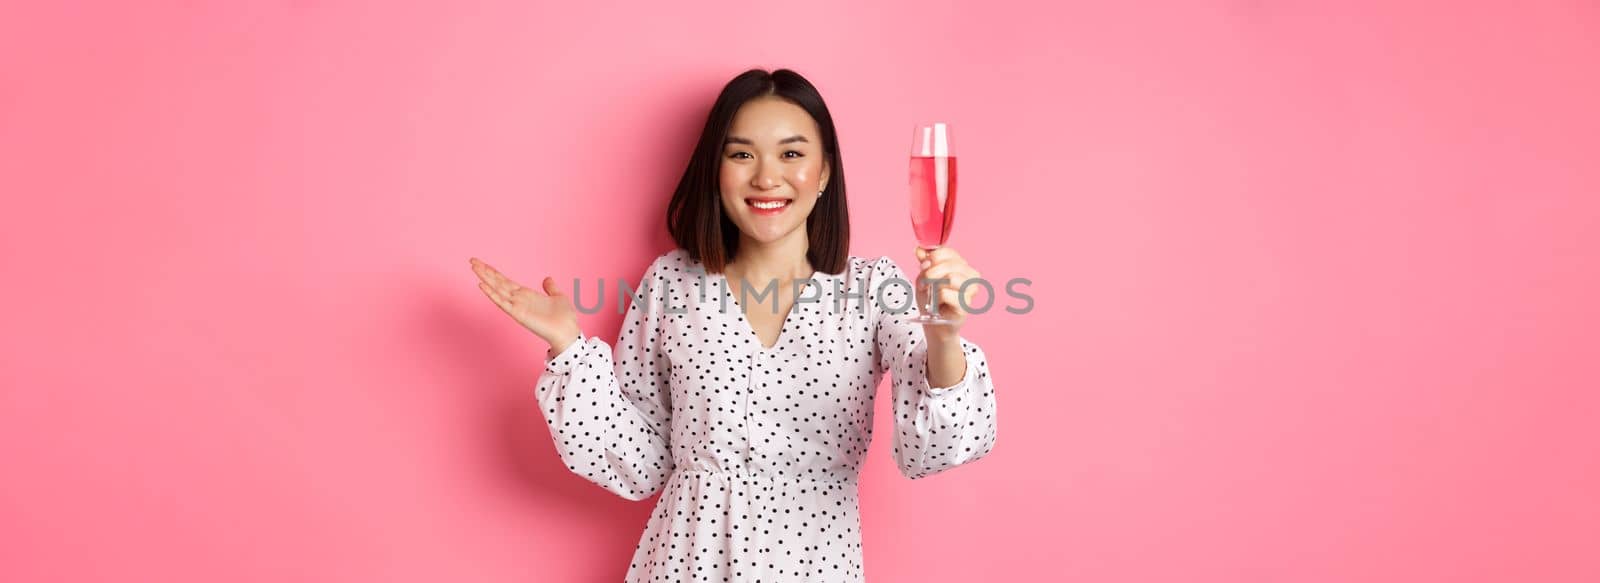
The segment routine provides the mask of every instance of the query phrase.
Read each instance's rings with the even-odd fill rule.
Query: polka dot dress
[[[740,308],[738,292],[721,274],[709,274],[681,248],[658,256],[634,291],[615,349],[587,335],[547,360],[536,395],[561,458],[571,471],[624,498],[637,501],[662,492],[632,558],[626,581],[711,581],[715,582],[862,581],[864,573],[858,501],[858,475],[872,436],[875,390],[885,372],[891,373],[894,417],[893,456],[903,474],[915,480],[981,458],[991,451],[996,438],[996,402],[984,352],[965,338],[966,374],[954,387],[930,388],[925,376],[926,350],[922,326],[906,320],[917,315],[910,278],[887,256],[874,261],[852,256],[843,274],[817,273],[801,290],[774,346],[764,348]]]

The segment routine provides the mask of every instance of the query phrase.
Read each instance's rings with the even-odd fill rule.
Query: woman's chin
[[[743,230],[748,239],[761,244],[769,244],[778,242],[789,236],[796,231],[798,227],[792,227],[782,228],[772,225],[763,225],[757,224]]]

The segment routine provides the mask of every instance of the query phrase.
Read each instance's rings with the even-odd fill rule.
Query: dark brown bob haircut
[[[722,207],[719,178],[726,138],[734,117],[742,105],[756,97],[777,96],[804,109],[817,124],[830,177],[822,195],[808,217],[806,225],[809,243],[807,258],[814,268],[824,273],[839,274],[846,268],[849,249],[849,226],[845,176],[834,123],[822,97],[810,82],[793,70],[781,69],[771,72],[753,68],[733,78],[724,88],[712,106],[702,133],[668,207],[667,226],[677,245],[702,264],[708,273],[720,273],[738,253],[739,229],[726,215]]]

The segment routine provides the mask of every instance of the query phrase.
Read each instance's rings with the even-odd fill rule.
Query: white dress
[[[709,274],[681,248],[660,255],[647,270],[625,315],[616,348],[586,335],[549,359],[537,385],[537,398],[560,456],[571,471],[624,498],[637,501],[662,492],[632,558],[626,581],[859,581],[864,579],[857,480],[872,434],[875,391],[884,372],[891,372],[894,421],[893,455],[902,474],[914,480],[985,457],[996,440],[996,397],[983,350],[964,338],[961,342],[967,357],[964,378],[952,387],[931,388],[925,376],[926,350],[922,326],[905,320],[917,314],[909,277],[888,257],[871,260],[851,256],[844,274],[816,273],[795,301],[774,347],[764,348],[739,307],[737,292],[721,274]]]

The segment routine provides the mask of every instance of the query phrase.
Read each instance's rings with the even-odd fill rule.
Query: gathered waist
[[[858,482],[858,474],[853,472],[846,477],[828,476],[801,476],[783,475],[767,472],[753,471],[745,469],[733,470],[720,470],[696,468],[681,468],[674,470],[674,474],[686,478],[708,478],[726,480],[732,482],[776,483],[801,482],[817,482],[822,483],[855,486]]]

